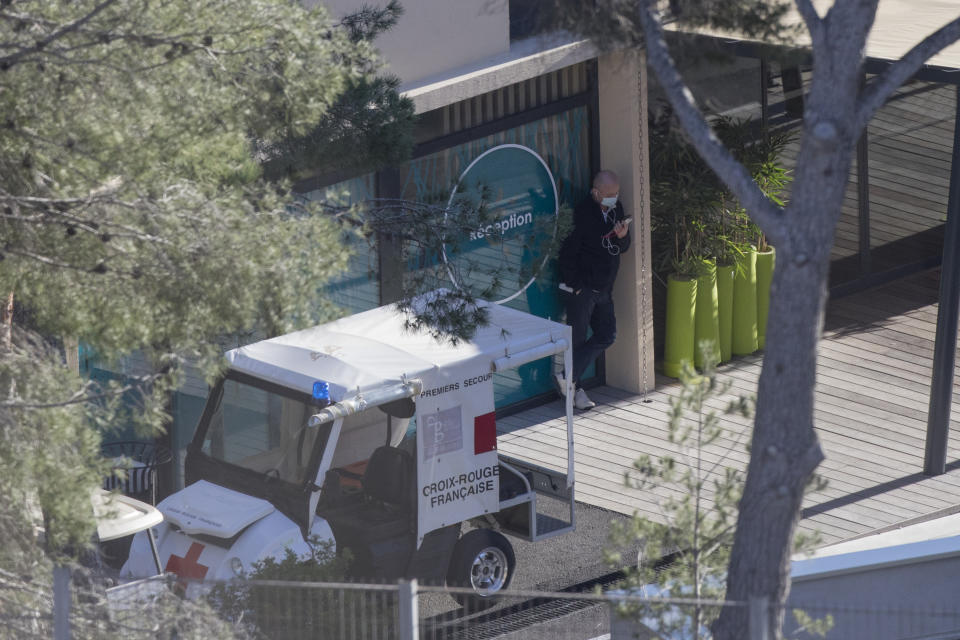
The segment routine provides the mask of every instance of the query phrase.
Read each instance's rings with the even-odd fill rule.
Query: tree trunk
[[[747,479],[739,507],[738,524],[728,572],[727,600],[744,602],[754,595],[776,596],[772,604],[784,602],[787,594],[792,541],[799,517],[805,484],[822,457],[812,420],[817,341],[821,330],[826,294],[825,277],[811,277],[810,270],[826,271],[826,264],[799,259],[797,252],[783,252],[778,246],[778,256],[787,253],[778,264],[774,275],[767,344],[757,397],[758,401]],[[747,611],[728,607],[720,616],[714,629],[717,640],[749,638]],[[779,616],[771,616],[776,629],[780,628]]]
[[[827,293],[830,254],[857,135],[847,125],[852,119],[850,105],[856,98],[856,87],[844,92],[836,88],[842,84],[836,77],[821,79],[821,87],[812,87],[794,188],[796,198],[784,212],[788,231],[777,243],[778,261],[772,283],[766,347],[757,395],[758,401],[747,477],[740,505],[737,529],[728,572],[727,600],[745,602],[756,596],[766,596],[777,609],[771,617],[770,637],[778,638],[789,588],[790,557],[806,484],[823,457],[813,424],[817,347],[822,331]],[[714,628],[717,640],[740,640],[748,636],[746,608],[725,608]]]
[[[797,161],[792,201],[784,213],[785,233],[776,239],[778,260],[772,284],[765,356],[757,393],[758,400],[750,458],[727,579],[727,600],[745,602],[756,596],[767,597],[776,610],[770,617],[769,638],[779,638],[790,581],[790,561],[806,483],[824,457],[813,424],[817,347],[822,331],[827,294],[830,253],[859,130],[855,126],[860,86],[862,50],[874,14],[864,15],[867,6],[842,5],[823,26],[822,40],[814,48],[814,73],[806,103],[802,144]],[[726,607],[714,627],[716,640],[739,640],[749,636],[746,607]]]

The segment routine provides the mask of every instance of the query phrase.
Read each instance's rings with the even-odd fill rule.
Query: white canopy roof
[[[314,381],[322,380],[329,384],[331,401],[339,401],[355,392],[400,383],[404,377],[411,379],[430,371],[477,359],[490,372],[496,359],[545,346],[563,340],[569,345],[570,331],[568,326],[499,305],[482,302],[489,310],[489,325],[479,328],[471,341],[452,345],[449,341],[439,342],[424,332],[416,333],[404,328],[406,317],[393,305],[377,308],[322,325],[262,341],[228,351],[226,355],[232,369],[311,394]]]

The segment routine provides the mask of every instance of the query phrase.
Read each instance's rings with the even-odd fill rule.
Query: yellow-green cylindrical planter
[[[720,356],[719,315],[717,281],[717,268],[714,260],[703,260],[702,273],[697,280],[694,343],[694,363],[698,368],[702,368],[704,364],[704,356],[701,346],[702,342],[710,342],[710,349],[713,353],[713,363],[719,362]]]
[[[775,264],[775,249],[771,247],[766,251],[757,253],[756,271],[757,275],[757,310],[758,344],[759,349],[765,349],[765,342],[766,326],[770,300],[770,290]]]
[[[667,291],[664,363],[663,367],[665,375],[676,378],[680,376],[684,362],[693,363],[694,354],[695,312],[697,284],[696,279],[679,279],[670,274],[667,281]]]
[[[756,266],[757,256],[755,247],[751,247],[740,260],[734,281],[732,353],[736,355],[750,355],[758,349],[757,311],[757,287]]]
[[[732,357],[733,304],[735,265],[719,265],[717,271],[718,318],[720,362],[728,362]]]

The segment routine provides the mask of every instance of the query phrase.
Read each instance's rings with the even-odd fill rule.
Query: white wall
[[[508,0],[400,0],[405,12],[395,27],[379,37],[376,43],[388,65],[389,71],[399,77],[403,83],[418,81],[510,50]],[[321,0],[337,18],[356,11],[365,4],[383,6],[386,0]],[[317,4],[317,0],[304,0],[308,7]]]
[[[825,640],[902,640],[910,638],[960,638],[960,576],[960,556],[954,556],[887,566],[816,578],[794,579],[787,605],[787,612],[799,607],[814,618],[822,618],[828,613],[833,615],[834,623]],[[797,628],[793,616],[788,614],[785,623],[785,632]],[[805,639],[809,635],[798,635]]]

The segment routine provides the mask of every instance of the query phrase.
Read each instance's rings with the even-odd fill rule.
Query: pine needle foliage
[[[363,233],[311,205],[293,202],[289,180],[301,172],[395,163],[409,153],[414,107],[396,93],[396,79],[377,76],[381,64],[369,39],[400,16],[397,3],[338,22],[323,9],[285,0],[167,0],[78,0],[74,2],[0,1],[0,287],[5,302],[0,325],[0,490],[0,568],[27,581],[44,577],[53,563],[67,563],[88,554],[94,526],[89,496],[107,469],[100,457],[100,435],[133,424],[145,438],[161,433],[168,421],[167,400],[188,361],[212,378],[220,371],[223,337],[245,334],[274,335],[329,319],[341,312],[322,293],[323,284],[348,264],[343,235]],[[144,377],[97,385],[66,368],[64,342],[84,344],[107,367],[136,351],[152,368]],[[49,582],[39,581],[36,607],[49,596]]]
[[[736,435],[723,427],[722,416],[752,417],[755,399],[743,395],[727,401],[721,412],[715,408],[730,397],[732,383],[717,376],[714,351],[705,342],[700,345],[705,363],[701,374],[688,365],[682,371],[680,393],[670,400],[668,441],[677,451],[655,459],[642,455],[624,475],[625,485],[633,489],[656,492],[663,497],[659,502],[660,518],[651,518],[635,514],[630,521],[613,523],[610,549],[637,548],[637,563],[628,567],[621,586],[633,594],[655,598],[690,599],[690,604],[657,603],[621,605],[619,613],[632,619],[652,622],[663,638],[692,639],[711,638],[710,626],[720,613],[725,594],[727,566],[734,536],[744,479],[744,468],[729,457],[739,447],[746,449],[745,434]],[[823,637],[833,624],[832,616],[816,619],[799,609],[792,612],[802,630],[816,637]],[[798,532],[793,543],[795,552],[812,551],[820,542],[819,532]],[[622,551],[606,551],[605,556],[611,567],[623,566]],[[827,483],[817,474],[807,486],[807,493],[822,491]]]
[[[743,471],[727,457],[734,448],[743,444],[724,429],[720,415],[736,414],[749,416],[753,401],[743,396],[729,402],[721,414],[711,407],[729,393],[731,383],[718,379],[712,349],[703,349],[705,366],[701,375],[689,366],[682,372],[680,393],[671,400],[668,441],[677,452],[659,457],[641,456],[625,474],[625,485],[634,489],[657,492],[662,497],[659,503],[660,517],[656,519],[635,514],[631,520],[615,525],[611,538],[617,548],[639,545],[638,562],[627,569],[623,586],[638,594],[682,598],[723,600],[725,574],[737,517],[737,506],[742,489]],[[680,610],[669,604],[631,605],[623,607],[621,613],[634,619],[655,618],[663,638],[703,638],[706,629],[719,612],[718,607],[707,606],[698,602]],[[730,443],[723,454],[716,453],[720,439],[729,439]],[[610,564],[622,562],[618,553],[607,553]]]

